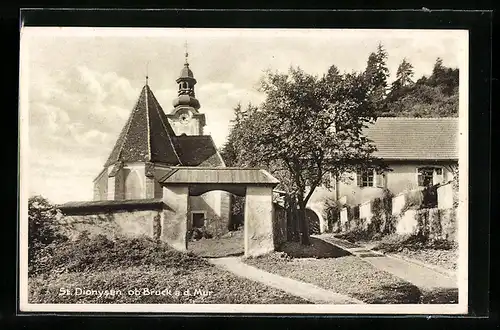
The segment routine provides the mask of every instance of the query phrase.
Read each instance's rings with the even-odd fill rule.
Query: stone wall
[[[77,237],[81,232],[86,231],[92,236],[102,234],[110,238],[121,236],[132,237],[147,236],[153,238],[159,238],[157,231],[155,235],[155,226],[158,226],[163,216],[163,207],[157,202],[152,202],[150,205],[146,204],[137,205],[123,204],[112,204],[112,210],[108,204],[96,205],[89,203],[81,203],[78,207],[66,208],[62,207],[63,216],[59,220],[65,233],[72,238]]]

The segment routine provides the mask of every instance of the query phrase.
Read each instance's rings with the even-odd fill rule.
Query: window
[[[436,184],[437,184],[443,181],[443,169],[440,167],[422,167],[417,169],[417,171],[418,185],[423,187],[430,186]]]
[[[204,226],[205,222],[205,213],[203,212],[192,212],[192,227],[195,228],[200,228]]]
[[[370,169],[366,169],[368,170],[361,170],[357,172],[357,185],[360,187],[373,187],[374,185],[374,170]]]

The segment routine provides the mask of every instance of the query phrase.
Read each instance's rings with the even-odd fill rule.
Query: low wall
[[[403,208],[405,204],[406,199],[404,194],[400,194],[392,198],[392,214],[395,215],[400,214],[400,213]]]
[[[110,238],[119,236],[132,237],[147,236],[153,238],[159,238],[160,234],[161,222],[163,218],[163,210],[167,207],[159,200],[141,200],[139,201],[105,201],[83,202],[74,202],[56,206],[62,211],[62,216],[59,220],[66,235],[71,238],[76,238],[81,232],[86,231],[92,236],[102,234]]]
[[[453,186],[451,182],[438,186],[437,190],[438,208],[441,209],[448,209],[453,207],[454,197],[454,193]]]

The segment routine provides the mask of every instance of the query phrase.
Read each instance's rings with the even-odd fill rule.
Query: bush
[[[206,239],[210,239],[214,236],[212,234],[207,231],[206,227],[203,227],[199,228],[192,228],[192,229],[188,231],[188,238],[193,240]]]
[[[58,211],[48,200],[41,196],[29,197],[28,204],[28,251],[29,269],[36,266],[34,265],[50,257],[49,256],[50,250],[56,245],[69,239],[66,236],[62,234],[60,226],[57,222]]]
[[[46,254],[44,259],[38,259],[31,269],[30,276],[53,272],[57,273],[101,271],[114,269],[118,267],[126,267],[152,265],[161,268],[176,267],[180,266],[189,269],[207,262],[191,253],[183,253],[172,249],[166,244],[147,237],[135,238],[125,238],[121,237],[111,240],[103,235],[89,236],[87,232],[83,232],[76,240],[57,244],[52,244],[46,248]]]
[[[459,246],[454,242],[442,239],[429,239],[425,236],[417,234],[409,235],[400,235],[394,234],[392,235],[385,236],[379,244],[372,249],[376,250],[380,250],[387,253],[400,252],[406,249],[411,251],[415,251],[424,249],[445,250],[450,250],[455,249]]]
[[[327,198],[324,203],[324,208],[326,212],[328,227],[328,229],[331,233],[333,226],[334,228],[334,224],[340,221],[340,214],[342,207],[342,205],[336,200],[331,198]]]

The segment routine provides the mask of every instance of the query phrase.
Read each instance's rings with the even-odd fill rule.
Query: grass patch
[[[39,259],[30,261],[31,272],[28,283],[29,303],[207,303],[230,304],[301,304],[309,302],[268,286],[238,277],[212,265],[202,258],[191,253],[183,253],[172,249],[163,243],[146,238],[127,239],[123,238],[112,241],[103,236],[89,238],[84,235],[77,240],[47,247]],[[84,290],[91,290],[89,295],[83,294]]]
[[[417,287],[386,272],[380,270],[354,256],[315,259],[311,258],[297,258],[283,257],[283,252],[260,257],[245,259],[246,263],[272,273],[317,285],[323,288],[358,299],[367,303],[378,304],[410,304],[419,303],[421,294]]]
[[[188,251],[198,256],[211,258],[216,257],[239,256],[244,255],[244,234],[243,230],[238,230],[236,231],[232,231],[222,236],[217,238],[193,240],[188,242]]]

